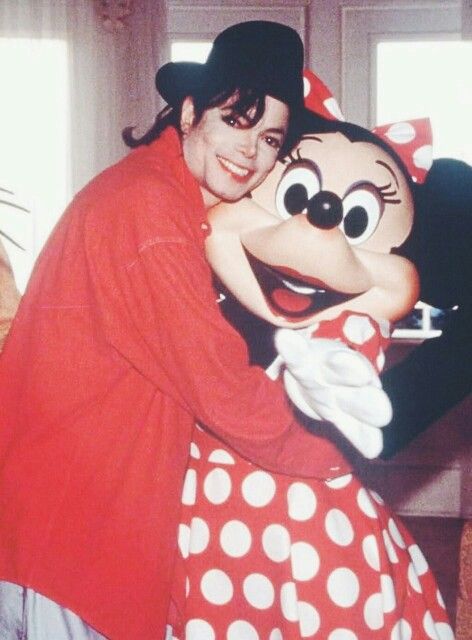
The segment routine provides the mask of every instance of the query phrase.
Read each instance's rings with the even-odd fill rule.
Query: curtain
[[[17,105],[23,116],[14,123],[0,121],[0,131],[14,128],[13,143],[0,145],[0,187],[15,191],[16,201],[32,211],[34,255],[37,253],[68,200],[97,173],[123,156],[128,151],[121,139],[121,131],[125,126],[136,125],[138,135],[151,125],[160,106],[154,86],[154,76],[157,69],[168,57],[165,2],[154,0],[134,0],[131,5],[132,13],[123,20],[124,29],[110,31],[105,28],[94,0],[0,0],[0,39],[34,39],[40,43],[49,40],[62,43],[66,51],[67,88],[68,104],[62,144],[68,153],[58,169],[53,166],[53,151],[48,141],[41,139],[41,130],[54,116],[46,112],[32,129],[28,128],[37,116],[37,104],[43,89],[35,86],[34,53],[31,54],[31,68],[16,77],[13,95],[22,88],[31,89],[26,105]],[[21,220],[21,243],[29,246],[30,241]],[[33,184],[40,171],[44,172],[41,189]],[[22,177],[12,179],[13,170]]]

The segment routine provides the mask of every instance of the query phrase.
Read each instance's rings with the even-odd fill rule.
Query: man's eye
[[[265,139],[266,143],[270,146],[277,150],[281,148],[281,140],[272,136],[266,136]]]
[[[228,114],[230,115],[226,115],[222,116],[223,121],[229,126],[232,127],[236,127],[240,125],[240,118],[239,118],[233,114]]]

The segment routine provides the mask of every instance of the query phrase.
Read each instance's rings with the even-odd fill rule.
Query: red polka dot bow
[[[403,161],[414,182],[423,183],[432,164],[432,130],[429,118],[422,118],[375,126],[371,131],[385,141],[393,148]],[[304,72],[304,95],[306,108],[330,120],[345,120],[340,108],[337,102],[326,85],[311,71],[307,69]]]

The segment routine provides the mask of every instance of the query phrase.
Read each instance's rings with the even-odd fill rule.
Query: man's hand
[[[381,387],[379,378],[374,368],[367,358],[360,353],[335,340],[309,337],[299,331],[281,328],[276,334],[275,339],[276,348],[285,365],[284,382],[287,393],[294,404],[309,417],[333,423],[338,429],[361,454],[370,459],[378,456],[382,452],[383,440],[381,428],[387,425],[392,417],[391,403]]]

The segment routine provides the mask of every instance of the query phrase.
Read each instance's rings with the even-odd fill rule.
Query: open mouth
[[[276,315],[282,315],[288,319],[299,320],[309,317],[315,313],[338,304],[345,302],[357,296],[359,294],[344,294],[329,289],[322,281],[312,278],[308,281],[289,273],[288,268],[270,266],[257,259],[245,249],[246,256],[268,305]]]

